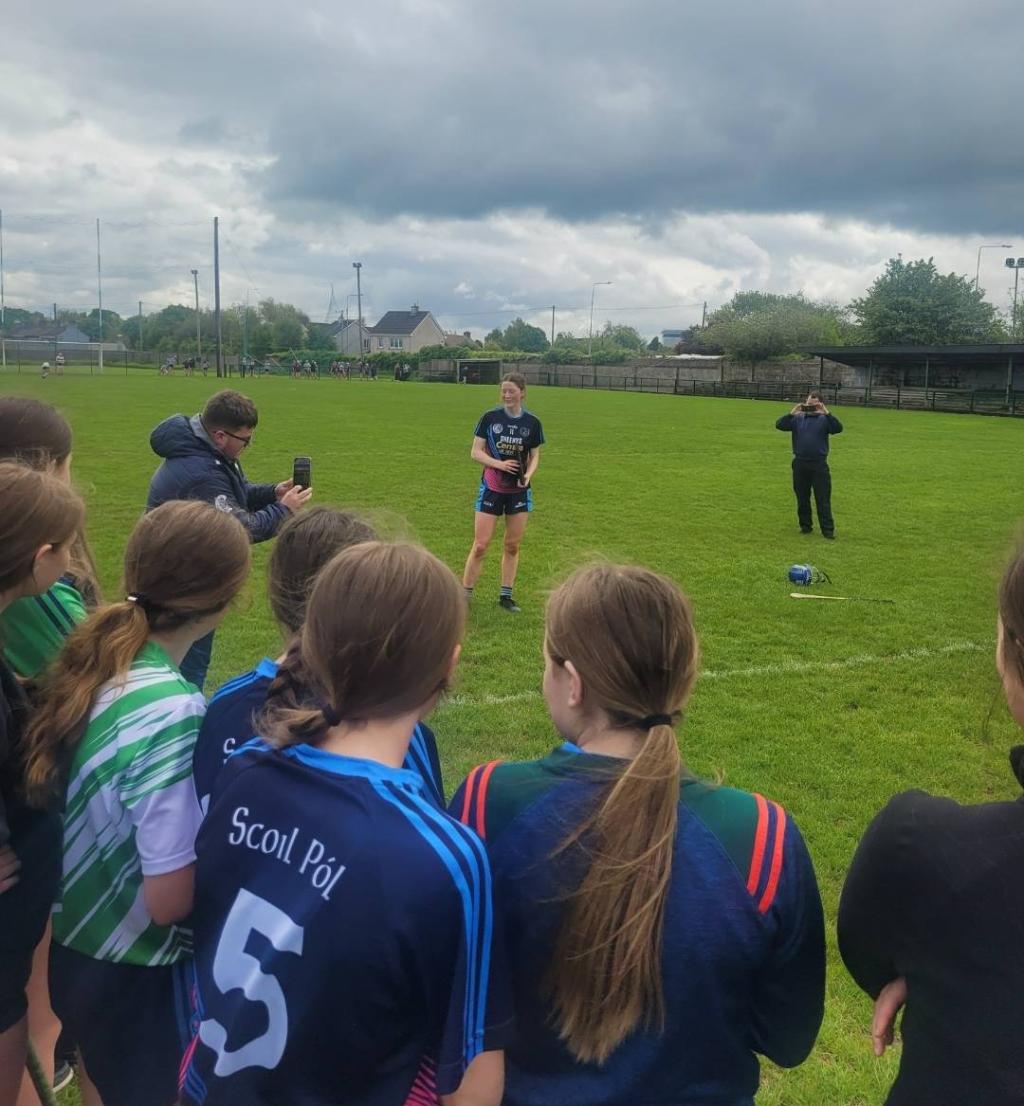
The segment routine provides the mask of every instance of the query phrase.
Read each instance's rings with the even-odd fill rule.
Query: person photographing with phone
[[[512,595],[518,566],[519,548],[533,504],[531,481],[539,466],[541,446],[545,440],[540,420],[523,406],[526,389],[526,378],[517,372],[503,376],[500,388],[501,405],[483,413],[475,428],[471,452],[471,460],[483,466],[475,507],[474,540],[464,568],[463,585],[467,599],[471,598],[500,516],[506,516],[499,605],[509,613],[521,613]]]
[[[791,432],[793,453],[792,472],[793,487],[797,502],[797,513],[801,533],[809,534],[813,531],[811,496],[813,492],[818,522],[823,537],[832,540],[835,536],[835,527],[831,507],[831,475],[828,463],[829,436],[843,432],[841,421],[829,412],[819,392],[812,389],[804,403],[794,405],[790,412],[776,421],[777,430]]]
[[[312,496],[309,458],[297,458],[293,477],[277,483],[249,483],[239,462],[243,452],[252,444],[259,417],[254,401],[234,390],[223,390],[210,397],[202,412],[191,417],[177,413],[160,423],[150,435],[150,446],[163,461],[151,479],[146,507],[147,512],[171,500],[203,500],[241,521],[253,543],[270,540],[290,516],[302,509]],[[213,632],[193,644],[180,667],[183,676],[202,690],[212,654]]]

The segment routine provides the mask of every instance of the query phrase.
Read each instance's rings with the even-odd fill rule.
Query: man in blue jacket
[[[799,526],[802,533],[812,533],[811,495],[813,491],[819,526],[823,537],[834,540],[835,528],[831,508],[831,475],[827,459],[829,452],[829,436],[843,432],[843,427],[840,421],[828,411],[819,392],[811,390],[805,403],[795,405],[790,412],[777,420],[776,429],[791,432],[793,453],[792,471],[793,487],[796,497]]]
[[[245,477],[238,459],[252,441],[259,415],[252,400],[233,390],[224,390],[210,397],[202,413],[190,418],[179,413],[158,424],[150,436],[151,449],[164,460],[151,479],[146,507],[147,512],[170,500],[202,500],[236,516],[248,531],[253,543],[271,539],[286,519],[308,502],[313,490],[295,486],[291,479],[275,484],[251,484]],[[195,643],[182,663],[182,674],[202,690],[212,653],[213,633]]]

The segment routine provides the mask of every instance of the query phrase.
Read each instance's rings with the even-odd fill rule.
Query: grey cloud
[[[222,4],[116,11],[117,39],[112,43],[102,0],[84,9],[65,0],[57,51],[79,59],[66,78],[122,128],[200,144],[243,132],[254,148],[276,159],[261,181],[268,201],[285,213],[352,210],[383,218],[402,212],[475,218],[492,211],[540,208],[566,220],[690,212],[816,212],[926,230],[1003,233],[1024,223],[1019,111],[1012,84],[1024,13],[1008,0],[982,0],[968,8],[958,0],[868,0],[856,5],[806,5],[800,0],[719,5],[522,0],[511,9],[469,0],[383,0],[359,13],[306,0],[290,5]],[[54,20],[48,16],[34,40],[52,56]],[[89,59],[103,66],[103,88],[96,88]],[[202,14],[203,35],[195,36],[193,17]]]

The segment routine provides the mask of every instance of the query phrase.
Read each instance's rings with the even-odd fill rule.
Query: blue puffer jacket
[[[251,484],[246,479],[240,465],[224,456],[211,441],[197,414],[191,418],[180,414],[169,417],[156,427],[150,437],[151,449],[164,460],[151,479],[146,507],[147,512],[170,500],[203,500],[235,515],[248,531],[253,542],[259,542],[272,538],[288,516],[288,510],[276,501],[275,484]]]

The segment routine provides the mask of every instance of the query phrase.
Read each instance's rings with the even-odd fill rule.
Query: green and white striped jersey
[[[63,878],[53,918],[53,938],[61,944],[96,959],[150,966],[171,964],[191,953],[191,934],[185,927],[156,925],[147,912],[143,895],[143,876],[167,874],[195,861],[194,843],[201,817],[192,777],[193,750],[205,710],[205,699],[184,679],[163,648],[149,641],[136,657],[125,681],[110,681],[98,693],[72,764],[64,817]]]
[[[41,595],[22,598],[10,604],[0,615],[0,643],[5,661],[23,679],[35,679],[61,649],[67,636],[86,616],[87,612],[82,596],[68,579],[61,579]]]

